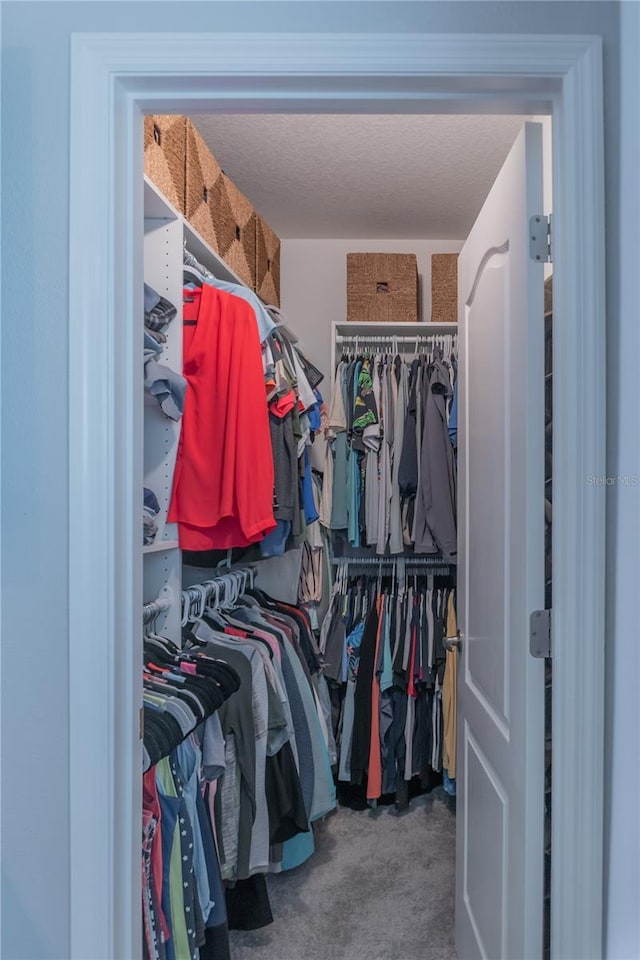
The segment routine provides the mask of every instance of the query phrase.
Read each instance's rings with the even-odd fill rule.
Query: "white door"
[[[528,626],[530,612],[544,605],[544,371],[543,266],[529,258],[529,217],[542,212],[542,127],[528,122],[517,138],[460,254],[458,272],[460,359],[458,458],[459,566],[458,620],[462,638],[458,679],[458,786],[456,868],[456,943],[459,959],[538,960],[542,957],[544,722],[544,663],[529,656]]]

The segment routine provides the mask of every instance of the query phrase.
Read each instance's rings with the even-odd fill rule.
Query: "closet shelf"
[[[172,221],[183,219],[182,216],[177,209],[173,207],[147,176],[145,174],[144,181],[144,216],[145,220],[163,220]]]
[[[181,221],[188,249],[213,275],[222,280],[247,286],[241,279],[209,245],[199,234],[180,212],[172,206],[145,174],[144,181],[144,219],[173,220]]]
[[[345,337],[362,336],[405,336],[410,338],[418,336],[441,335],[450,333],[456,335],[458,328],[458,323],[438,323],[426,322],[410,323],[404,322],[394,323],[357,321],[359,322],[334,322],[334,334]]]
[[[179,549],[179,540],[161,540],[159,541],[155,541],[151,544],[143,546],[143,554],[148,554],[162,552],[166,552]]]

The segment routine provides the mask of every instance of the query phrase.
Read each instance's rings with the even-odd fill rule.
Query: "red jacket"
[[[202,288],[185,291],[183,338],[183,373],[188,382],[168,522],[179,522],[180,548],[188,550],[226,549],[255,542],[276,526],[273,512],[274,470],[260,343],[255,314],[251,306],[242,299],[205,284]]]

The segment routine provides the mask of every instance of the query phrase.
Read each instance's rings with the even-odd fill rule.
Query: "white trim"
[[[554,118],[553,137],[554,146],[553,415],[553,636],[552,923],[552,957],[597,960],[602,957],[604,746],[604,674],[605,491],[588,486],[587,479],[596,463],[605,474],[606,393],[605,388],[606,348],[604,261],[604,163],[602,65],[600,44],[591,44],[564,80],[561,112]]]
[[[554,362],[563,375],[555,378],[554,575],[554,774],[552,956],[588,958],[602,956],[602,803],[604,596],[604,490],[584,483],[585,474],[604,474],[605,389],[604,368],[603,143],[600,39],[585,37],[377,35],[73,35],[71,89],[70,356],[70,570],[71,954],[74,960],[126,960],[139,954],[139,897],[132,896],[139,871],[139,746],[136,739],[137,684],[141,554],[131,480],[140,474],[141,413],[136,395],[140,346],[131,334],[141,307],[138,237],[142,238],[142,180],[140,111],[193,112],[251,108],[252,112],[311,112],[318,110],[416,112],[485,108],[541,111],[541,105],[553,103],[556,252]]]
[[[72,957],[80,958],[89,945],[89,932],[104,957],[110,948],[115,876],[112,795],[116,763],[114,751],[115,725],[113,701],[115,625],[114,614],[119,601],[114,586],[116,539],[113,518],[117,494],[113,474],[113,422],[112,385],[116,377],[111,349],[114,329],[113,307],[109,300],[112,241],[111,207],[114,202],[109,155],[111,102],[109,97],[105,120],[92,129],[91,115],[94,102],[102,103],[109,86],[103,61],[93,58],[87,46],[75,43],[71,65],[70,183],[70,223],[69,414],[70,418],[69,479],[69,556],[70,809],[71,919]],[[99,838],[87,859],[87,838],[95,832],[95,824],[100,824]],[[99,376],[86,360],[91,354],[103,358]],[[101,203],[95,203],[95,182],[102,184]],[[94,255],[88,264],[86,253],[91,248]],[[95,606],[100,591],[103,602]],[[84,175],[90,167],[93,177]]]

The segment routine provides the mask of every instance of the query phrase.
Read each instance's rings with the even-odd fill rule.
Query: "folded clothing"
[[[178,373],[167,366],[158,362],[154,359],[145,359],[145,389],[156,398],[165,415],[175,421],[179,420],[183,414],[187,381]]]
[[[157,400],[166,416],[174,420],[179,420],[182,416],[184,408],[184,399],[187,383],[181,375],[167,366],[158,362],[158,358],[162,352],[162,344],[154,334],[145,327],[144,336],[144,343],[145,387]]]
[[[145,282],[144,287],[144,325],[154,331],[163,331],[169,324],[177,314],[177,307],[167,299],[159,294]]]
[[[144,343],[143,352],[145,365],[150,359],[156,359],[162,352],[162,345],[151,332],[145,329],[144,334]]]
[[[145,327],[145,344],[146,342],[146,337],[149,337],[161,346],[167,342],[167,337],[165,333],[161,331],[156,331]]]
[[[159,529],[156,519],[159,515],[160,511],[160,505],[154,492],[150,489],[145,487],[144,492],[143,521],[143,541],[144,545],[149,545],[154,541]]]

